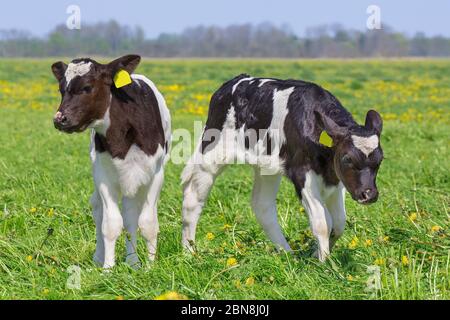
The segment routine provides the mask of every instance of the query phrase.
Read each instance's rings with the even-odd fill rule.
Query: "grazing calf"
[[[291,180],[302,203],[308,214],[312,231],[318,243],[318,249],[315,255],[323,262],[344,230],[346,215],[344,203],[345,189],[351,194],[352,198],[362,204],[374,203],[377,199],[376,175],[383,157],[380,141],[382,122],[380,115],[375,111],[368,111],[364,126],[358,125],[349,113],[332,94],[315,84],[301,81],[253,78],[246,75],[240,75],[224,84],[212,97],[208,117],[201,141],[182,174],[184,192],[183,209],[183,230],[182,239],[184,247],[193,250],[196,228],[201,212],[213,183],[225,165],[235,163],[249,163],[254,165],[255,173],[252,201],[252,207],[257,219],[269,238],[280,248],[290,251],[290,247],[283,234],[277,220],[276,197],[281,177],[285,175]],[[332,143],[327,146],[321,143],[321,136],[328,137]]]
[[[91,140],[90,155],[93,166],[94,190],[91,200],[96,227],[97,239],[94,261],[106,268],[114,267],[115,263],[115,244],[124,226],[128,233],[126,241],[127,255],[126,261],[131,265],[139,266],[139,261],[136,251],[136,235],[138,226],[147,243],[150,261],[155,258],[159,228],[157,216],[157,204],[164,177],[164,166],[168,158],[171,135],[170,115],[163,97],[152,82],[142,75],[131,75],[139,64],[140,56],[128,55],[104,65],[90,59],[75,59],[68,65],[62,62],[53,63],[52,70],[59,83],[62,101],[54,118],[55,128],[68,133],[81,132],[91,127]],[[118,85],[116,75],[125,73],[125,86]],[[122,214],[119,207],[120,197],[122,197]]]

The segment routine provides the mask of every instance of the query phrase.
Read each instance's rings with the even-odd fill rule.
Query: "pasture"
[[[307,219],[291,184],[284,178],[278,197],[279,221],[296,254],[277,253],[256,221],[250,207],[253,170],[245,166],[232,166],[218,178],[200,221],[197,239],[198,251],[194,256],[181,251],[181,210],[182,194],[179,177],[183,166],[169,163],[166,169],[166,178],[159,206],[160,233],[157,261],[138,270],[131,269],[124,262],[124,233],[117,244],[118,265],[109,273],[102,272],[92,261],[95,244],[95,228],[90,211],[89,198],[93,188],[88,150],[90,134],[66,135],[54,130],[52,118],[60,99],[57,85],[49,69],[53,60],[0,60],[0,299],[149,299],[173,297],[195,299],[450,299],[450,143],[450,60],[356,60],[340,61],[318,60],[307,61],[297,60],[209,60],[203,61],[145,60],[136,71],[150,77],[165,95],[173,120],[173,128],[193,129],[193,120],[205,120],[210,96],[223,82],[240,73],[261,77],[295,78],[316,82],[333,93],[361,124],[369,108],[377,109],[385,119],[381,142],[386,156],[378,175],[379,201],[372,206],[361,206],[347,197],[348,226],[329,259],[324,265],[309,256],[314,246]],[[146,253],[144,241],[139,239],[138,251],[143,261]]]

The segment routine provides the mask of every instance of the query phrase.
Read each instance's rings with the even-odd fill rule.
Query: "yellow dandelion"
[[[348,245],[348,248],[351,249],[355,249],[358,245],[359,241],[358,237],[354,236],[356,237],[353,237],[353,238]]]
[[[431,231],[435,233],[436,232],[438,232],[442,230],[442,228],[440,226],[436,225],[431,227]]]
[[[31,213],[36,213],[37,212],[37,208],[33,207],[28,211]]]
[[[389,236],[384,236],[381,240],[381,241],[386,243],[389,242],[390,238]]]
[[[416,212],[414,212],[409,215],[409,220],[412,222],[416,221],[418,216]]]
[[[237,265],[238,263],[236,258],[232,257],[230,258],[228,258],[226,262],[227,267],[232,267]]]
[[[209,232],[208,232],[206,236],[206,239],[210,241],[214,239],[215,237],[215,235],[213,233]]]
[[[365,242],[365,246],[368,247],[372,246],[373,242],[371,239],[367,239]]]
[[[174,291],[170,291],[156,297],[155,296],[155,300],[188,300],[187,296],[178,293]]]
[[[32,255],[28,255],[26,258],[27,263],[28,262],[31,262],[33,260],[33,256]]]
[[[346,277],[348,281],[353,281],[354,279],[352,275],[347,275],[347,277]]]
[[[228,224],[226,224],[221,228],[225,231],[226,231],[232,228],[232,226]]]
[[[48,288],[44,288],[42,291],[43,296],[44,295],[48,295],[50,291]]]
[[[299,210],[301,213],[305,212],[305,209],[302,207],[301,206]]]
[[[124,300],[124,297],[121,295],[117,296],[116,296],[115,300]]]
[[[374,262],[375,265],[381,266],[385,264],[385,259],[383,258],[377,258]]]
[[[407,256],[403,255],[401,259],[401,262],[403,266],[407,266],[409,264],[409,260]]]
[[[255,279],[252,277],[250,277],[246,279],[245,284],[248,286],[253,286],[255,283]]]
[[[49,217],[52,217],[54,214],[54,210],[55,209],[51,208],[47,211],[49,212],[47,213]]]

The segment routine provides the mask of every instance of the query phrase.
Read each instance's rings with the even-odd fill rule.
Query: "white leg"
[[[111,172],[106,171],[103,163],[100,163],[98,160],[94,162],[94,179],[98,193],[100,196],[103,212],[101,229],[102,231],[104,247],[104,259],[103,266],[105,269],[113,267],[115,264],[115,244],[118,237],[119,237],[123,227],[123,221],[118,204],[120,189]]]
[[[201,164],[195,164],[189,163],[183,171],[183,181],[184,193],[182,211],[183,226],[182,233],[182,246],[190,251],[194,251],[193,245],[195,241],[196,229],[203,207],[216,178],[220,171],[218,167],[213,170],[205,170]]]
[[[104,254],[105,256],[102,230],[103,210],[101,198],[96,189],[95,189],[90,201],[93,211],[93,215],[94,221],[96,225],[96,249],[93,258],[94,262],[99,265],[103,267],[104,261]]]
[[[255,174],[252,198],[252,208],[258,221],[271,241],[278,247],[287,251],[291,251],[291,249],[283,234],[277,218],[276,197],[281,179],[281,175],[260,175],[260,168],[255,168]]]
[[[138,221],[139,215],[142,209],[142,192],[138,192],[134,198],[123,197],[123,214],[124,226],[127,232],[126,241],[126,261],[130,266],[135,267],[139,267],[139,260],[138,256],[136,252],[137,241],[137,237]]]
[[[161,167],[159,171],[155,174],[152,181],[149,186],[147,190],[146,197],[143,204],[141,212],[139,216],[138,223],[141,233],[147,242],[147,246],[149,253],[149,260],[152,261],[155,259],[157,250],[157,238],[159,231],[159,226],[157,212],[157,204],[160,194],[161,189],[163,185],[164,177],[164,169]]]
[[[329,239],[332,228],[332,219],[321,196],[320,190],[323,185],[320,177],[313,173],[309,172],[306,174],[305,185],[301,192],[302,196],[302,202],[308,214],[312,232],[318,243],[318,249],[315,255],[323,262],[326,259],[330,252],[330,246]]]
[[[345,197],[345,189],[341,182],[335,192],[334,191],[326,201],[329,212],[332,218],[332,229],[330,241],[330,251],[336,242],[343,234],[346,222]]]

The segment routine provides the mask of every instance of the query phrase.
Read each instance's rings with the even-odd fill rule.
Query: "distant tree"
[[[290,58],[307,57],[311,58],[330,57],[389,57],[412,56],[450,56],[450,39],[443,37],[427,37],[422,32],[411,38],[396,32],[386,25],[380,30],[369,30],[365,32],[347,29],[339,24],[322,25],[306,29],[305,37],[299,37],[286,25],[279,27],[267,22],[256,25],[247,24],[231,25],[226,27],[212,26],[198,26],[187,28],[182,32],[177,34],[164,33],[153,39],[147,39],[142,28],[120,25],[117,21],[111,20],[90,25],[86,24],[79,30],[70,30],[64,25],[58,25],[44,38],[33,37],[29,32],[18,30],[0,30],[0,56],[9,57],[81,56],[85,55],[116,56],[130,52],[134,52],[151,57],[271,57]]]

